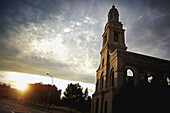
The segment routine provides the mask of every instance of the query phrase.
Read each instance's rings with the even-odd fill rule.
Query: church
[[[126,47],[124,32],[125,34],[125,29],[123,29],[123,25],[119,20],[119,13],[116,7],[113,5],[108,14],[108,21],[105,26],[103,36],[102,34],[103,41],[102,48],[100,52],[101,56],[101,59],[100,64],[96,72],[96,86],[95,91],[92,97],[91,108],[91,113],[115,113],[115,109],[114,109],[116,105],[115,100],[116,96],[120,91],[123,86],[128,83],[135,88],[144,87],[148,87],[152,85],[153,84],[158,83],[162,85],[168,87],[170,82],[170,61],[166,60],[139,54],[133,52],[127,51],[127,45]],[[158,84],[156,85],[159,86]]]

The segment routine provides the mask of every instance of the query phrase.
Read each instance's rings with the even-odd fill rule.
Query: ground
[[[65,112],[57,111],[55,109],[55,111],[44,109],[37,109],[30,107],[20,104],[15,101],[9,100],[0,100],[0,113],[63,113]]]

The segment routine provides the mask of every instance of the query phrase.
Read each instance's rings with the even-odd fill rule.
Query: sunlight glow
[[[16,84],[16,87],[15,88],[19,90],[22,90],[23,91],[27,89],[27,84],[21,82],[21,83]]]
[[[23,73],[15,72],[0,71],[0,75],[2,75],[6,78],[2,79],[5,83],[11,84],[11,87],[24,91],[25,90],[27,90],[27,84],[41,83],[46,84],[51,84],[52,80],[51,77],[48,76],[36,75]],[[78,83],[84,88],[82,89],[88,88],[90,97],[94,92],[95,88],[95,85],[93,84],[80,82],[78,81],[72,81],[66,80],[55,78],[55,77],[53,74],[54,80],[53,78],[54,82],[54,83],[57,87],[57,88],[62,90],[62,95],[63,97],[63,92],[64,92],[68,84],[73,83],[73,84]]]

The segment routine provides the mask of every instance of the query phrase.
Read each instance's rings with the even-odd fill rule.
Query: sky
[[[66,80],[65,85],[68,81],[89,84],[90,89],[94,91],[95,78],[96,72],[100,62],[100,52],[102,44],[102,35],[104,31],[104,27],[107,21],[107,15],[113,4],[114,3],[119,12],[119,16],[125,30],[125,41],[128,48],[127,51],[130,51],[155,57],[170,60],[170,54],[169,50],[170,46],[170,0],[0,0],[0,80],[3,82],[9,82],[15,84],[16,81],[12,81],[11,79],[7,79],[7,76],[12,76],[16,75],[19,76],[23,75],[23,77],[18,79],[21,81],[27,77],[30,76],[48,77],[46,74],[47,72],[54,76],[55,80]],[[32,80],[36,79],[36,82],[44,81],[35,77]],[[9,73],[16,73],[13,75]]]

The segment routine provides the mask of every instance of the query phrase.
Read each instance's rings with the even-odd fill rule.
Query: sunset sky
[[[120,20],[123,24],[125,30],[125,39],[128,50],[134,52],[165,59],[170,61],[170,1],[168,0],[0,0],[0,81],[15,85],[20,82],[24,83],[37,82],[51,83],[50,78],[45,74],[48,72],[54,76],[56,84],[60,89],[67,86],[65,85],[58,85],[60,80],[66,84],[70,82],[79,82],[83,84],[83,87],[89,87],[92,93],[94,91],[95,75],[100,62],[100,53],[102,42],[102,35],[104,31],[104,27],[107,20],[107,16],[108,12],[112,6],[113,2],[119,11],[120,16]],[[17,75],[18,79],[14,79]],[[12,80],[11,77],[15,77]],[[28,78],[32,78],[29,81]]]

